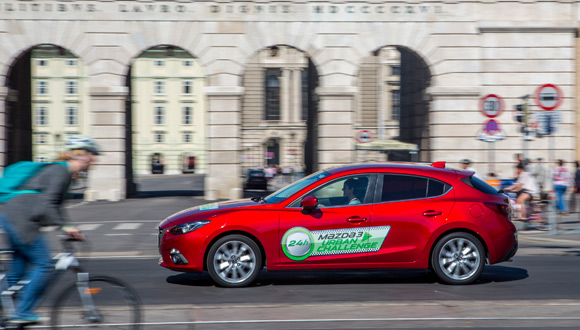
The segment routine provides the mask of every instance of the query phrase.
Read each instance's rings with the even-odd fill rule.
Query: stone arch
[[[318,86],[318,73],[315,65],[307,53],[297,48],[288,45],[274,44],[256,51],[248,61],[242,79],[241,84],[244,89],[241,105],[241,138],[242,150],[251,156],[252,161],[248,161],[241,167],[247,167],[267,164],[256,164],[253,154],[263,155],[266,151],[263,142],[267,138],[275,138],[279,140],[280,150],[280,166],[292,167],[299,171],[311,172],[316,168],[318,108],[315,91]],[[279,80],[279,84],[274,84],[270,87],[266,86],[267,77]],[[301,145],[307,140],[307,151]],[[242,155],[243,160],[249,156]],[[306,155],[306,162],[302,161]]]
[[[86,79],[86,64],[81,56],[69,49],[53,43],[42,43],[28,46],[19,50],[17,55],[11,57],[11,62],[6,67],[3,83],[6,89],[6,95],[2,109],[5,115],[3,124],[5,128],[4,135],[0,138],[4,143],[0,164],[6,165],[23,160],[34,160],[33,156],[46,160],[53,160],[63,151],[65,136],[71,134],[87,134],[90,124],[88,86]],[[52,149],[40,144],[33,144],[33,135],[35,128],[33,121],[33,103],[38,104],[42,111],[42,117],[50,119],[44,127],[36,127],[37,137],[42,144],[53,145]],[[48,88],[46,95],[37,94],[33,81],[33,73],[37,69],[40,75],[47,76],[47,80],[43,79],[39,83],[45,82],[43,89]],[[59,122],[62,118],[49,112],[56,110],[61,111],[64,118],[65,106],[70,110],[70,123]],[[63,65],[68,59],[76,63],[57,72],[49,68],[56,65]],[[65,94],[65,88],[70,81],[70,85],[71,95]],[[47,63],[45,69],[36,63]],[[57,85],[63,93],[55,92]]]
[[[360,130],[370,130],[379,141],[394,140],[401,141],[395,146],[393,141],[389,146],[377,146],[377,149],[385,148],[380,154],[376,152],[370,153],[366,152],[362,158],[357,154],[358,160],[382,160],[429,161],[429,104],[431,100],[427,90],[431,85],[433,76],[430,67],[422,56],[414,50],[406,46],[396,45],[385,45],[375,49],[367,56],[362,58],[358,75],[358,82],[359,92],[357,104],[356,124]],[[361,144],[356,147],[363,149],[369,147]],[[418,151],[419,155],[415,156]]]
[[[170,44],[159,44],[143,50],[131,60],[125,80],[128,91],[125,114],[125,144],[127,152],[125,153],[127,192],[130,196],[136,193],[136,187],[133,183],[133,173],[146,174],[153,172],[148,156],[157,153],[164,155],[164,174],[183,174],[183,153],[185,149],[196,161],[196,169],[198,173],[207,171],[208,157],[206,147],[206,111],[205,92],[206,68],[196,56],[186,49]]]

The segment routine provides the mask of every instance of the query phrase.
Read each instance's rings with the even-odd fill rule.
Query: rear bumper
[[[516,238],[513,245],[512,246],[507,252],[497,263],[502,262],[510,260],[516,253],[518,249],[518,242],[517,238]]]

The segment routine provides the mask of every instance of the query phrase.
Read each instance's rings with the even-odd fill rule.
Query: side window
[[[370,179],[370,175],[358,175],[356,176],[350,176],[333,181],[315,190],[308,194],[316,197],[319,201],[319,207],[323,208],[326,207],[340,206],[364,204],[369,190]]]
[[[384,175],[383,180],[383,188],[381,201],[384,202],[408,200],[440,196],[444,194],[451,189],[451,185],[436,180],[423,177],[408,175]]]
[[[384,175],[383,182],[382,202],[413,199],[424,198],[427,196],[427,187],[428,179],[423,177],[400,175]]]
[[[451,185],[433,179],[429,179],[427,197],[433,197],[440,196],[444,194],[451,189]]]

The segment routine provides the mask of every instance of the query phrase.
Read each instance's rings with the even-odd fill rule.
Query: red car
[[[226,287],[243,287],[255,281],[261,269],[266,267],[268,271],[330,269],[432,269],[441,281],[452,284],[467,284],[476,280],[483,271],[485,263],[494,264],[510,259],[518,251],[517,231],[510,218],[508,198],[469,172],[447,169],[442,161],[429,166],[397,164],[367,164],[338,167],[317,172],[264,198],[209,204],[184,210],[169,217],[159,224],[159,237],[160,265],[174,271],[199,273],[206,270],[218,285]]]

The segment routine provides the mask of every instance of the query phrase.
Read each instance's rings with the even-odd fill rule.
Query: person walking
[[[557,208],[559,213],[564,215],[568,214],[568,210],[566,204],[564,196],[567,189],[571,182],[571,177],[569,171],[564,166],[564,161],[560,159],[557,162],[557,167],[555,167],[552,173],[552,177],[553,187],[556,193],[557,204]]]
[[[575,167],[574,184],[573,191],[570,200],[570,211],[575,213],[578,206],[578,200],[580,197],[580,163],[579,161],[575,161]]]
[[[475,168],[471,166],[471,161],[468,159],[463,159],[461,162],[461,167],[463,170],[470,171],[474,172],[474,176],[480,179],[482,179],[478,172]]]
[[[82,233],[76,228],[70,225],[65,211],[62,206],[67,191],[74,173],[88,170],[94,160],[94,156],[100,154],[95,142],[90,138],[75,136],[75,138],[67,141],[69,150],[62,162],[49,164],[44,167],[18,189],[32,192],[17,194],[5,203],[5,214],[0,216],[0,223],[7,236],[13,255],[7,276],[9,285],[15,285],[22,280],[26,282],[15,304],[15,314],[9,316],[9,322],[15,324],[32,324],[45,320],[34,311],[48,283],[52,269],[51,254],[47,238],[41,231],[41,227],[54,226],[60,226],[61,230],[73,239],[84,239]]]
[[[543,164],[542,165],[543,159],[538,157],[536,162],[532,167],[532,174],[536,180],[537,183],[540,189],[540,192],[543,192],[547,185],[546,186],[546,181],[548,177],[548,171]]]

